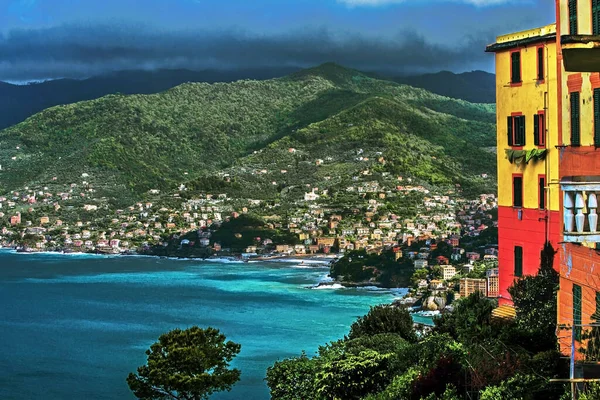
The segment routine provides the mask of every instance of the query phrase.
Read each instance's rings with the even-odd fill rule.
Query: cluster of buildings
[[[514,280],[526,275],[535,275],[540,267],[541,253],[545,243],[550,243],[557,251],[553,266],[560,274],[557,321],[560,326],[574,327],[571,331],[577,346],[582,342],[581,326],[595,322],[594,314],[600,312],[600,272],[595,268],[600,263],[597,207],[600,190],[600,62],[600,3],[594,0],[555,0],[556,24],[501,36],[485,50],[496,55],[497,116],[499,267],[499,293],[501,305],[511,305],[511,298],[507,290]],[[571,353],[571,333],[561,336],[560,343],[563,352]]]

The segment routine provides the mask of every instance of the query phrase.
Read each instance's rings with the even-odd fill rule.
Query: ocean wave
[[[283,258],[279,259],[272,259],[256,260],[262,262],[285,263],[308,264],[315,266],[319,266],[328,267],[330,260],[317,260],[311,259],[291,258]]]
[[[320,284],[316,286],[312,287],[312,289],[317,290],[333,290],[344,289],[346,288],[342,285],[338,283],[333,283],[335,284],[326,285]]]
[[[85,258],[115,258],[121,255],[115,254],[102,254],[79,252],[75,252],[69,253],[48,251],[30,252],[20,252],[15,250],[11,250],[10,253],[15,254],[21,255],[38,256],[49,256],[64,257],[62,256]]]

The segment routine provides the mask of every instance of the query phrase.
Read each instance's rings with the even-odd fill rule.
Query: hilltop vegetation
[[[84,172],[95,185],[98,197],[107,197],[116,202],[139,198],[150,189],[174,190],[183,183],[200,190],[207,179],[217,186],[237,191],[246,196],[278,197],[288,195],[306,184],[322,184],[322,188],[341,189],[353,175],[368,170],[382,174],[405,175],[430,185],[460,185],[470,194],[494,190],[494,179],[483,180],[481,174],[495,174],[495,156],[481,149],[495,144],[494,108],[488,105],[478,105],[433,94],[424,90],[372,78],[362,73],[332,64],[327,64],[278,79],[214,84],[197,83],[185,84],[155,95],[111,95],[95,100],[50,108],[13,127],[0,132],[0,193],[38,184],[66,184],[77,181]],[[256,169],[286,170],[285,178],[275,180],[271,175],[256,176]],[[219,173],[235,177],[226,184],[215,178]],[[359,163],[357,159],[358,149],[372,157]],[[320,166],[314,164],[317,159],[326,160]]]

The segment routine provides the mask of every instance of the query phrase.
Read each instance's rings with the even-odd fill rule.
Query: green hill
[[[173,190],[182,183],[193,186],[215,177],[220,172],[236,176],[242,192],[247,183],[265,183],[266,175],[259,178],[249,172],[252,168],[290,169],[289,174],[277,184],[269,186],[269,191],[276,194],[289,191],[291,186],[333,175],[341,182],[359,171],[367,164],[357,161],[357,149],[383,157],[386,162],[375,165],[376,171],[406,175],[431,184],[460,184],[473,192],[494,190],[494,179],[484,180],[476,176],[485,173],[495,175],[495,156],[481,149],[495,145],[494,107],[447,98],[401,84],[372,78],[362,73],[332,64],[326,64],[278,79],[214,84],[196,83],[184,84],[162,93],[150,95],[112,95],[95,100],[50,108],[13,127],[0,131],[0,193],[35,185],[64,185],[81,181],[82,174],[87,174],[99,194],[120,202],[138,198],[149,189]],[[314,161],[322,158],[328,160],[317,168]],[[291,146],[300,151],[293,154],[288,151]]]

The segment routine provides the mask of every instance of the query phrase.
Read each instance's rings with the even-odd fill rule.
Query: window
[[[520,52],[516,51],[511,53],[511,82],[512,84],[521,83],[521,63]]]
[[[513,206],[516,207],[522,207],[523,205],[523,180],[522,176],[514,176],[513,179]]]
[[[546,199],[545,176],[540,176],[539,179],[539,209],[544,210],[546,207]]]
[[[591,316],[593,321],[596,323],[600,322],[600,292],[596,292],[595,297],[595,313]]]
[[[507,118],[507,126],[508,146],[524,146],[526,142],[525,139],[525,116],[515,116]]]
[[[574,284],[573,287],[573,327],[575,331],[575,340],[580,341],[581,339],[581,334],[582,314],[582,290],[580,286]]]
[[[579,112],[580,108],[580,97],[578,92],[574,92],[570,94],[571,118],[571,146],[580,146],[580,116]]]
[[[544,47],[539,47],[537,50],[537,80],[542,81],[545,79],[544,57]]]
[[[544,113],[539,113],[533,115],[534,127],[533,131],[534,139],[534,144],[537,146],[545,146],[545,117]]]
[[[600,35],[600,0],[593,0],[592,3],[592,34],[595,35]]]
[[[600,89],[594,89],[593,99],[594,103],[593,107],[594,109],[594,144],[596,147],[600,147]]]
[[[515,246],[514,249],[514,276],[517,277],[521,277],[523,274],[523,248],[520,246]]]
[[[568,4],[569,18],[569,27],[570,35],[577,35],[578,31],[577,10],[577,0],[569,0]]]

